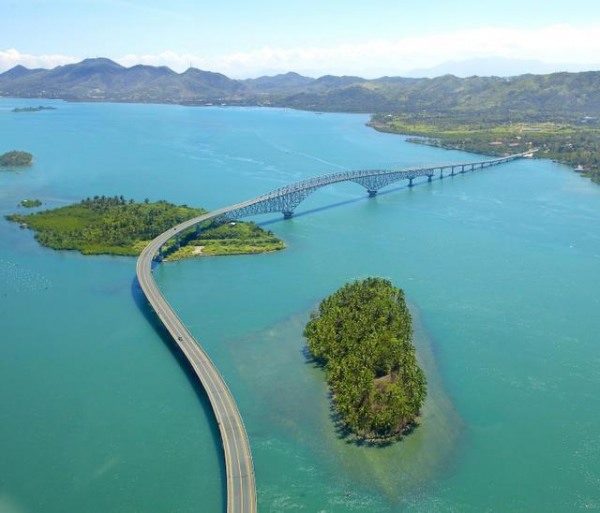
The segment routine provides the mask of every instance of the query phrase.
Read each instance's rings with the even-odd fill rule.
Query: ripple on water
[[[6,297],[10,294],[21,293],[42,292],[49,289],[52,285],[52,281],[46,276],[18,262],[4,259],[0,259],[0,281],[3,285],[2,290],[2,295]]]

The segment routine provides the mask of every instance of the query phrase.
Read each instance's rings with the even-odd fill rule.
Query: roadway
[[[257,513],[255,477],[250,447],[245,428],[235,401],[228,387],[214,364],[179,318],[159,289],[152,276],[152,261],[164,243],[188,227],[214,217],[214,215],[207,214],[178,225],[157,237],[143,250],[137,262],[137,275],[139,283],[147,299],[157,315],[187,359],[205,390],[212,406],[221,436],[226,467],[227,489],[227,513]]]

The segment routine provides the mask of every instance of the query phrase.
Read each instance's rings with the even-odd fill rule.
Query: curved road
[[[185,230],[205,221],[226,217],[228,213],[237,213],[241,215],[252,215],[252,206],[267,203],[298,190],[303,186],[312,191],[315,187],[315,178],[272,192],[250,200],[204,214],[181,223],[159,235],[144,248],[137,261],[136,271],[139,283],[148,301],[193,368],[208,396],[218,424],[223,446],[227,480],[227,513],[256,513],[256,490],[254,470],[249,442],[241,416],[231,392],[214,364],[179,318],[159,289],[152,276],[152,261],[167,241]],[[338,173],[321,178],[318,187],[342,181],[354,181],[351,173],[360,173],[360,177],[379,176],[387,172],[381,170]],[[442,175],[444,169],[458,167],[462,164],[447,165],[401,171],[389,171],[388,174],[411,180],[415,176],[429,176],[424,171],[439,170]],[[496,159],[475,163],[471,169],[481,169],[490,165],[496,165],[524,156],[520,154],[500,159]]]
[[[142,252],[137,262],[136,270],[139,283],[145,295],[158,317],[174,339],[194,370],[207,394],[217,420],[223,445],[226,468],[227,484],[227,513],[256,513],[256,491],[254,471],[250,448],[245,428],[233,396],[214,364],[179,318],[162,294],[152,276],[151,270],[153,258],[168,240],[185,229],[216,216],[213,212],[182,223],[155,238]]]

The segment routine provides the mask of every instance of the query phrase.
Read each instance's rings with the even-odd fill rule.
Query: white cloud
[[[41,55],[34,55],[22,53],[15,49],[8,49],[6,50],[0,50],[0,72],[11,68],[19,64],[29,68],[50,68],[69,63],[80,61],[77,57],[57,54]]]
[[[166,51],[156,54],[128,54],[115,60],[127,66],[139,63],[168,66],[178,71],[182,71],[191,65],[199,68],[220,72],[236,78],[288,71],[292,70],[315,76],[329,73],[336,74],[355,74],[368,77],[384,75],[397,75],[412,69],[439,65],[444,62],[497,57],[508,59],[535,60],[576,69],[597,65],[600,59],[600,24],[581,26],[561,24],[530,29],[497,27],[486,27],[421,35],[390,40],[375,40],[322,47],[303,47],[277,48],[268,46],[252,50],[219,55],[212,55]],[[31,56],[19,54],[15,49],[0,53],[0,67],[5,67],[6,60],[16,65],[20,55],[22,64],[48,65],[72,62],[77,59],[63,55]]]
[[[167,66],[177,71],[183,71],[188,68],[192,63],[195,67],[202,60],[198,55],[186,53],[179,53],[172,51],[166,51],[156,54],[128,54],[115,60],[125,66],[132,66],[138,64],[142,64],[156,66]],[[218,71],[216,68],[209,71]]]

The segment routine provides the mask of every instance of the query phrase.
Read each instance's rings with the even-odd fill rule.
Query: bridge
[[[255,477],[249,440],[238,408],[231,392],[214,364],[163,296],[152,276],[152,263],[155,258],[161,259],[162,249],[170,239],[180,237],[182,233],[207,221],[220,221],[280,211],[286,219],[292,217],[295,208],[309,195],[321,187],[340,182],[354,182],[364,187],[370,196],[375,196],[380,189],[401,180],[407,180],[410,187],[416,178],[425,177],[430,181],[439,173],[439,178],[486,168],[528,156],[528,154],[517,154],[485,161],[400,170],[369,170],[347,171],[324,175],[298,182],[255,198],[201,215],[181,223],[159,235],[146,246],[138,258],[136,268],[137,277],[142,290],[156,314],[190,364],[206,392],[218,424],[223,447],[226,469],[227,513],[257,513]]]

